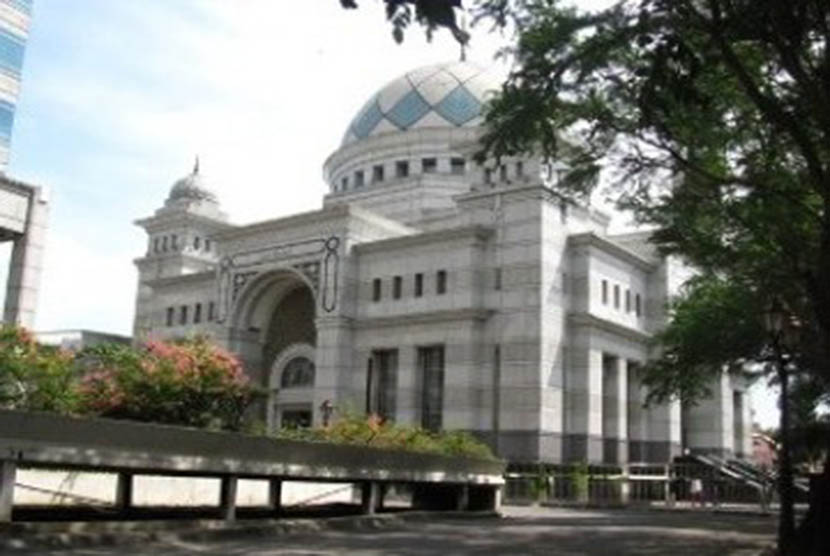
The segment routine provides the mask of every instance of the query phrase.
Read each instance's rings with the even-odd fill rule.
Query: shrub
[[[242,427],[244,414],[253,397],[254,391],[243,372],[241,364],[233,355],[202,338],[197,338],[173,343],[149,342],[141,349],[114,345],[96,346],[83,351],[79,358],[84,371],[78,387],[80,408],[86,413],[106,417],[219,429],[238,430]]]
[[[75,410],[78,400],[74,385],[78,377],[73,364],[74,357],[72,353],[55,347],[38,345],[30,332],[16,325],[0,324],[0,408],[48,411],[71,413]]]
[[[304,429],[281,429],[274,434],[277,438],[369,446],[384,449],[397,449],[451,456],[487,459],[496,459],[489,447],[477,440],[471,434],[461,431],[449,431],[431,432],[419,427],[396,424],[382,419],[376,415],[364,416],[351,413],[346,413],[327,427],[319,427]]]

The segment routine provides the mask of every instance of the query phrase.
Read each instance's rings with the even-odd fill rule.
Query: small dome
[[[172,187],[167,201],[172,202],[183,199],[187,200],[200,201],[218,202],[216,195],[205,185],[203,177],[199,172],[199,161],[197,157],[193,170],[190,174],[176,181]]]
[[[362,139],[387,132],[433,127],[473,127],[481,124],[482,109],[488,95],[500,89],[500,80],[490,69],[465,61],[426,66],[408,72],[387,84],[367,102],[350,123],[342,141],[343,146]]]

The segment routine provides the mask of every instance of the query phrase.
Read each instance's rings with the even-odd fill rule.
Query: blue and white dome
[[[440,127],[473,127],[481,124],[483,106],[489,96],[500,89],[500,80],[491,70],[470,62],[452,62],[423,67],[410,71],[389,83],[371,97],[350,123],[342,141],[342,146],[383,133],[421,128]]]

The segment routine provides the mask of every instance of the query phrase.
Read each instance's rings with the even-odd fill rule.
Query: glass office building
[[[0,0],[0,170],[5,170],[7,163],[16,103],[18,98],[25,47],[27,39],[33,0]]]

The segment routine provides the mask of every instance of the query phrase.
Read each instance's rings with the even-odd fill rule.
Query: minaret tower
[[[146,231],[148,238],[146,254],[134,261],[139,272],[134,329],[134,338],[139,341],[150,333],[153,311],[160,309],[152,307],[152,284],[161,279],[214,270],[218,262],[217,245],[213,238],[214,234],[231,226],[225,213],[221,211],[216,195],[205,183],[197,156],[192,172],[175,182],[163,206],[150,217],[134,222]]]

